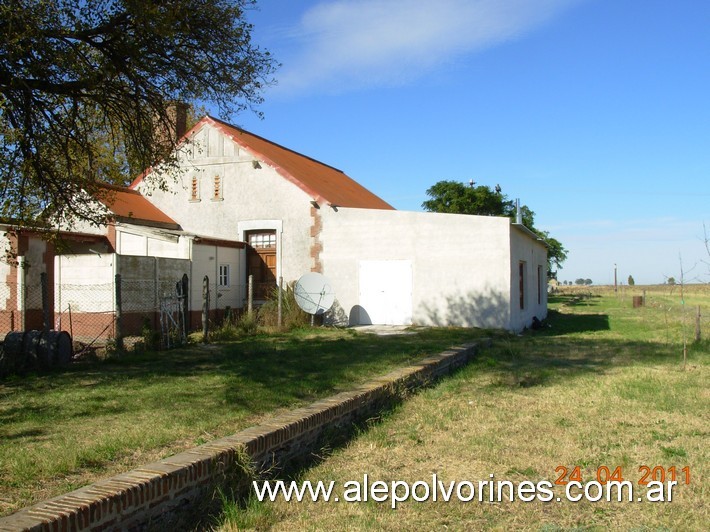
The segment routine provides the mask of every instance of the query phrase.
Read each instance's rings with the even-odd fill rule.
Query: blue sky
[[[679,280],[681,259],[688,280],[710,281],[710,268],[700,261],[710,260],[702,241],[704,222],[710,229],[710,2],[703,0],[377,0],[303,1],[263,0],[251,15],[256,43],[272,52],[282,65],[276,75],[279,84],[265,91],[264,120],[248,113],[228,118],[235,124],[340,169],[401,210],[421,210],[427,188],[442,179],[501,186],[511,199],[518,197],[536,213],[536,225],[561,241],[569,250],[569,256],[558,279],[590,278],[597,284],[613,283],[614,263],[624,283],[630,273],[638,283],[660,283],[670,275]]]

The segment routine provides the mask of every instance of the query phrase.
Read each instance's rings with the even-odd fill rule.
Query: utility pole
[[[618,290],[617,279],[617,265],[615,262],[614,267],[614,290],[615,294],[616,294]]]

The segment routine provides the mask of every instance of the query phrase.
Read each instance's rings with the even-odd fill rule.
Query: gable
[[[275,169],[278,174],[301,189],[318,203],[341,207],[363,208],[392,210],[393,207],[340,170],[251,133],[211,117],[207,115],[186,134],[185,139],[198,134],[202,135],[202,146],[185,147],[189,157],[221,157],[240,156],[242,151]],[[133,182],[130,188],[136,188],[143,178],[143,174]],[[209,124],[212,128],[203,128]]]

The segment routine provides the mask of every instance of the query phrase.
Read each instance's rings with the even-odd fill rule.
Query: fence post
[[[695,339],[696,343],[701,341],[701,314],[700,305],[698,305],[697,308],[696,316],[695,331]]]
[[[49,312],[48,282],[47,273],[43,271],[40,275],[41,289],[42,308],[43,324],[43,331],[50,331],[51,327]]]
[[[18,276],[17,289],[17,303],[20,314],[20,325],[19,330],[26,330],[27,321],[26,316],[26,276],[24,256],[17,256],[17,272]]]
[[[249,275],[248,278],[248,293],[247,310],[249,315],[251,316],[253,309],[253,275]]]
[[[208,343],[208,324],[209,302],[209,280],[206,274],[203,279],[203,288],[202,292],[203,296],[202,323],[203,343]]]
[[[115,274],[115,334],[116,348],[120,353],[124,349],[122,321],[122,287],[121,274]]]
[[[280,329],[282,325],[282,295],[283,277],[281,276],[279,277],[278,294],[278,308],[277,325]]]
[[[184,322],[183,324],[185,335],[187,338],[187,333],[190,328],[189,301],[189,279],[187,274],[184,273],[181,280],[182,286],[183,303],[182,301],[183,309],[183,318]]]

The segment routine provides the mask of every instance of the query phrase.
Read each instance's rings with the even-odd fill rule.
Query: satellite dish
[[[321,274],[316,272],[313,272],[302,275],[296,283],[294,287],[295,300],[299,307],[307,313],[313,315],[321,315],[330,309],[334,302],[335,294],[327,278]]]

